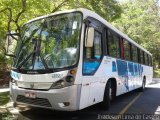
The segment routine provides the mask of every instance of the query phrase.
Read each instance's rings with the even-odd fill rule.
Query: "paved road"
[[[106,119],[110,119],[114,120],[119,119],[119,115],[117,118],[116,114],[126,115],[120,118],[123,119],[130,119],[137,120],[135,119],[147,120],[160,120],[160,116],[158,117],[153,115],[155,114],[159,114],[160,115],[160,83],[156,83],[156,82],[146,86],[146,89],[144,93],[141,93],[137,91],[133,91],[127,94],[119,96],[112,104],[111,108],[107,111],[101,110],[101,108],[97,105],[95,105],[93,106],[80,111],[74,112],[63,112],[55,111],[44,109],[36,108],[25,110],[27,108],[24,108],[23,112],[22,110],[18,116],[18,120],[84,120],[89,120]],[[152,116],[150,115],[147,114],[152,114],[152,115]],[[134,115],[134,116],[131,115],[135,114]],[[153,117],[155,118],[153,119],[152,117]]]

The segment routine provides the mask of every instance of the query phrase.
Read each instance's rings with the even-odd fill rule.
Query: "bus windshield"
[[[58,14],[60,15],[52,16],[34,21],[24,25],[21,30],[21,40],[19,40],[16,51],[16,58],[15,58],[13,67],[18,68],[16,69],[31,70],[36,70],[51,69],[62,68],[74,65],[77,63],[79,54],[79,45],[80,33],[82,21],[82,15],[78,12],[73,12],[75,13]]]

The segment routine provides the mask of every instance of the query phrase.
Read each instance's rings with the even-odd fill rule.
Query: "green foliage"
[[[121,12],[122,14],[122,10],[121,8],[117,2],[118,1],[112,0],[78,0],[80,1],[74,0],[70,0],[74,2],[70,2],[70,8],[74,8],[81,7],[89,9],[96,12],[97,13],[108,21],[110,21],[110,22],[118,18],[120,18]]]
[[[8,113],[4,113],[1,115],[0,113],[0,119],[3,120],[17,120],[17,117],[12,115],[11,113],[7,112]]]
[[[154,69],[154,78],[160,78],[160,69],[156,69],[155,71]]]
[[[9,100],[9,92],[3,92],[5,93],[0,93],[0,106],[7,104]]]
[[[160,66],[160,48],[159,50],[160,42],[160,26],[160,19],[159,12],[160,8],[156,1],[152,0],[140,0],[134,1],[136,0],[130,0],[125,3],[121,4],[122,9],[123,7],[123,12],[120,19],[118,19],[113,23],[117,28],[125,33],[131,38],[141,45],[153,54],[154,64],[155,65],[159,64],[159,68]]]

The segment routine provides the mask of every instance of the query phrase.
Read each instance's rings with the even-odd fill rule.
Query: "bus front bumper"
[[[10,93],[13,101],[21,104],[25,104],[30,106],[46,108],[57,110],[68,111],[72,111],[79,110],[80,95],[81,85],[74,85],[60,89],[51,89],[47,91],[33,90],[25,89],[17,87],[18,86],[11,85],[10,88]],[[29,96],[26,96],[26,94],[34,94],[34,98]]]

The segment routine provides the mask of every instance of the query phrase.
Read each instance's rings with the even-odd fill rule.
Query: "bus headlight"
[[[52,84],[51,89],[58,89],[62,88],[73,85],[74,81],[74,77],[70,76],[68,76],[64,79],[66,80],[60,80]]]
[[[74,82],[74,77],[70,76],[67,76],[66,79],[67,82],[70,83]]]

